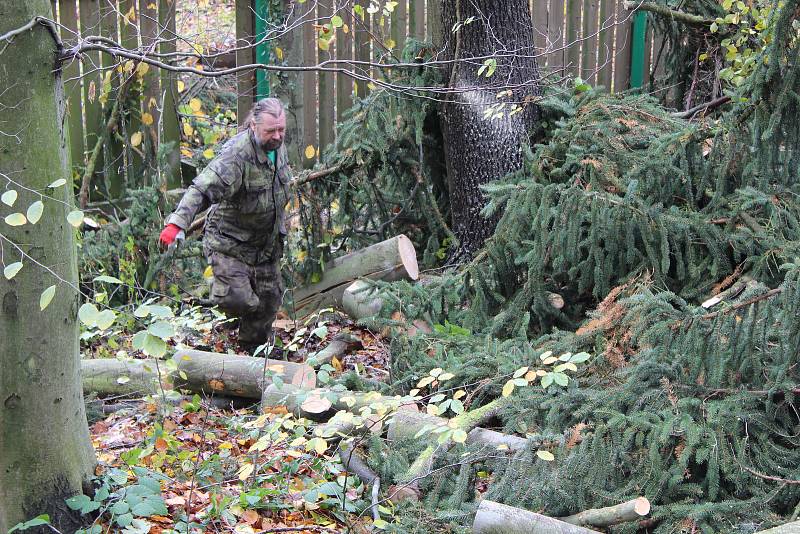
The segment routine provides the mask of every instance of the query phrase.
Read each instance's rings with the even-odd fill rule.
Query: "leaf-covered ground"
[[[70,501],[69,505],[84,512],[89,522],[88,532],[168,533],[173,532],[340,532],[351,526],[357,533],[372,524],[362,482],[345,472],[334,447],[312,434],[313,423],[287,413],[283,406],[262,415],[258,405],[224,409],[197,395],[179,397],[179,392],[166,390],[164,394],[143,400],[87,399],[92,439],[98,460],[95,498],[81,496]],[[362,347],[333,361],[330,378],[348,370],[378,380],[386,377],[386,354],[380,336],[354,326],[341,317],[332,315],[303,324],[286,319],[277,319],[275,326],[279,339],[270,357],[303,360],[344,330],[361,338]],[[223,318],[207,310],[194,309],[189,321],[179,314],[171,320],[177,331],[170,342],[213,351],[239,353],[235,329]],[[131,338],[123,332],[87,337],[84,352],[100,357],[136,358],[145,356],[131,348]]]

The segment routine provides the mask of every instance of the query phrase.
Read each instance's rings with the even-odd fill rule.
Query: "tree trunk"
[[[550,517],[487,500],[482,500],[479,506],[473,524],[473,534],[583,534],[596,533],[597,531],[570,524]]]
[[[626,522],[640,520],[649,514],[651,507],[649,500],[644,497],[640,497],[617,505],[596,509],[591,509],[569,516],[559,518],[560,520],[571,524],[580,525],[585,525],[599,527],[607,527]]]
[[[185,389],[210,395],[220,395],[260,399],[266,386],[271,385],[271,376],[279,376],[284,383],[312,389],[316,384],[316,375],[313,369],[305,364],[254,357],[213,353],[195,350],[182,349],[176,351],[172,359],[177,364],[177,369],[172,375],[175,388]]]
[[[37,222],[14,227],[0,222],[0,242],[4,267],[21,260],[23,267],[10,281],[0,276],[0,494],[0,533],[21,522],[46,512],[54,526],[64,533],[78,529],[77,519],[65,504],[63,499],[81,493],[82,486],[92,475],[95,461],[89,435],[81,388],[76,315],[78,306],[76,249],[73,229],[65,219],[73,204],[70,167],[63,128],[65,108],[63,85],[55,58],[54,41],[45,26],[38,25],[0,44],[0,175],[20,185],[0,180],[0,187],[20,193],[13,207],[0,206],[0,219],[16,212],[24,213],[34,201],[44,200],[44,212]],[[0,1],[0,35],[24,25],[37,16],[53,18],[48,0],[32,0],[24,2]],[[40,293],[55,284],[55,296],[44,311],[40,310]],[[47,185],[63,177],[67,184],[48,190]],[[47,197],[25,190],[21,186],[45,193]]]
[[[493,232],[499,216],[485,219],[479,213],[486,203],[480,186],[520,168],[522,163],[522,144],[528,141],[529,134],[538,119],[538,109],[529,101],[538,94],[538,70],[534,55],[534,32],[528,0],[510,0],[499,2],[492,0],[445,0],[441,3],[444,60],[455,60],[445,74],[451,93],[442,107],[441,113],[454,233],[460,242],[452,260],[463,260],[473,255]],[[496,70],[489,64],[480,75],[478,71],[492,54],[496,63]],[[489,108],[505,102],[502,108],[488,116]],[[498,93],[513,87],[512,93],[498,97]],[[519,103],[522,112],[512,112]]]

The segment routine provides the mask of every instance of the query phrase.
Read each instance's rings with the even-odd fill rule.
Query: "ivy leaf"
[[[4,276],[7,280],[11,280],[21,269],[23,266],[22,262],[15,262],[10,264],[5,267],[3,272]]]
[[[47,288],[41,293],[40,298],[40,310],[45,310],[51,302],[55,294],[56,289],[56,285],[52,285]]]
[[[95,321],[96,326],[101,330],[105,330],[113,324],[116,319],[116,313],[112,310],[108,309],[99,313],[96,318]]]
[[[70,225],[76,228],[80,227],[82,225],[84,214],[81,210],[73,210],[67,214],[67,220]]]
[[[29,206],[26,213],[28,221],[32,224],[36,224],[40,219],[43,213],[44,208],[44,204],[41,200],[37,200]]]
[[[467,438],[467,433],[462,429],[455,429],[452,434],[451,439],[456,443],[465,443],[465,442]]]
[[[172,337],[175,333],[173,326],[166,322],[162,321],[157,321],[149,326],[148,331],[149,333],[162,339],[166,340]]]
[[[5,204],[10,207],[14,204],[18,196],[17,190],[8,190],[3,193],[0,197],[0,201],[1,201]]]
[[[148,333],[144,339],[142,347],[143,352],[148,355],[157,358],[161,358],[166,352],[166,344],[163,339]]]
[[[85,303],[78,309],[78,317],[81,322],[87,327],[91,327],[95,326],[97,318],[99,314],[98,310],[93,304],[89,303]]]
[[[546,389],[552,384],[554,380],[553,375],[552,373],[548,373],[542,377],[541,383],[542,387]]]
[[[10,226],[20,226],[26,224],[26,220],[25,216],[21,213],[14,213],[5,217],[5,222]]]
[[[105,275],[101,275],[96,277],[92,280],[95,282],[102,282],[116,284],[123,284],[123,282],[117,278],[111,276]]]

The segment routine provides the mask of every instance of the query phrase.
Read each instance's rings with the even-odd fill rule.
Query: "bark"
[[[55,60],[55,42],[45,27],[36,23],[32,29],[0,44],[0,86],[0,174],[33,190],[40,191],[55,199],[44,198],[45,210],[39,222],[15,227],[0,223],[3,265],[22,260],[23,268],[11,281],[0,276],[0,473],[0,533],[21,522],[47,512],[54,526],[63,532],[72,532],[78,527],[77,518],[64,504],[64,499],[79,493],[93,474],[94,460],[80,385],[77,314],[78,305],[76,248],[73,229],[65,219],[73,203],[68,152],[63,130],[65,107],[62,77]],[[0,2],[0,35],[26,24],[36,16],[53,17],[48,0],[32,0],[24,2]],[[11,184],[7,185],[20,193],[13,208],[0,205],[0,216],[24,211],[41,196]],[[56,284],[56,295],[45,310],[40,310],[40,295],[45,288]],[[67,185],[50,190],[46,186],[57,179],[67,178]],[[29,257],[20,258],[19,250],[12,243],[19,244]],[[37,266],[36,261],[52,271]]]
[[[800,534],[800,521],[797,521],[784,524],[776,527],[761,531],[759,531],[755,534]]]
[[[304,316],[326,307],[340,307],[345,289],[357,278],[365,278],[387,280],[409,279],[415,280],[420,276],[414,246],[406,236],[401,234],[395,237],[333,260],[325,268],[320,282],[296,289],[292,295],[294,306],[289,310],[297,316]]]
[[[441,114],[454,232],[460,243],[453,260],[462,260],[472,256],[494,231],[498,216],[486,219],[479,214],[486,202],[480,186],[520,168],[522,163],[522,145],[537,122],[539,114],[536,106],[529,102],[538,95],[538,69],[536,64],[532,21],[528,0],[509,0],[501,2],[490,0],[444,0],[441,7],[444,44],[443,55],[445,60],[456,60],[446,74],[452,93],[442,107]],[[496,53],[497,69],[490,77],[477,74],[485,59],[469,60],[476,57],[484,58]],[[484,113],[489,107],[507,101],[501,118],[487,118]],[[511,95],[497,98],[502,86],[516,86]],[[510,116],[514,103],[522,103],[523,111]],[[462,24],[457,31],[450,31],[458,22]],[[463,23],[471,17],[476,17],[470,24]]]
[[[487,500],[482,500],[479,506],[473,524],[473,534],[581,534],[596,533],[597,531],[570,524],[550,517]]]
[[[651,506],[649,500],[644,497],[641,497],[613,506],[596,509],[591,509],[566,517],[559,518],[560,520],[571,524],[580,525],[585,525],[599,527],[606,527],[625,522],[640,520],[649,514]]]
[[[172,358],[178,367],[173,376],[173,382],[176,388],[185,389],[210,395],[233,396],[260,399],[266,386],[271,384],[271,375],[279,376],[284,383],[312,389],[316,384],[316,374],[309,365],[254,357],[213,353],[194,350],[178,350]]]
[[[100,396],[134,396],[138,397],[155,394],[159,389],[158,367],[155,360],[142,360],[122,361],[114,359],[90,359],[81,361],[81,375],[84,394],[94,393]],[[160,369],[165,376],[165,362],[160,362]]]
[[[351,334],[341,333],[334,337],[326,347],[316,352],[309,355],[307,363],[315,368],[331,362],[334,358],[338,358],[345,354],[354,347],[361,347],[361,339]]]

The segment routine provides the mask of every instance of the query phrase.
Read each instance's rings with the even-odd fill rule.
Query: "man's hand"
[[[162,231],[159,238],[160,242],[163,246],[167,247],[173,244],[176,239],[183,239],[183,230],[175,224],[168,224]]]

